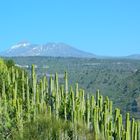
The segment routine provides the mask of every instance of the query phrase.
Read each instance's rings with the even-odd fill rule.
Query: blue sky
[[[85,51],[91,52],[95,54],[102,55],[119,56],[140,53],[140,0],[0,0],[0,52],[8,48],[12,45],[21,41],[28,41],[32,43],[36,43],[43,44],[49,42],[63,42]]]

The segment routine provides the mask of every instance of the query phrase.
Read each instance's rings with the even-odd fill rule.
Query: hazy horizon
[[[140,1],[136,0],[130,1],[131,0],[105,1],[94,1],[90,0],[84,1],[77,0],[77,1],[72,0],[67,2],[63,0],[53,1],[55,0],[49,1],[44,0],[36,1],[32,0],[28,1],[29,0],[20,1],[16,0],[12,1],[5,0],[0,3],[0,17],[1,21],[0,32],[0,52],[6,50],[15,44],[21,41],[26,40],[32,43],[39,44],[44,44],[48,42],[62,42],[72,46],[83,51],[89,52],[97,55],[106,56],[127,56],[133,54],[140,54],[140,5]]]

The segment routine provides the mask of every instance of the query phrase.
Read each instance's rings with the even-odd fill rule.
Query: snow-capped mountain
[[[94,54],[88,53],[77,49],[66,44],[62,43],[49,43],[41,45],[36,44],[32,44],[28,42],[21,42],[17,44],[10,47],[7,51],[0,53],[1,56],[45,56],[62,57],[90,57],[90,58],[95,56]]]
[[[11,49],[11,50],[14,49],[26,47],[30,45],[30,43],[28,42],[21,42],[17,44],[12,46]]]

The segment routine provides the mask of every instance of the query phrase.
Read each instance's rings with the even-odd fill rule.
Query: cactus
[[[131,140],[134,140],[134,136],[135,128],[135,121],[133,117],[131,125]]]
[[[36,101],[36,80],[35,67],[36,66],[32,65],[32,84],[33,96],[34,94],[33,98],[33,102],[35,105]]]
[[[90,129],[90,103],[89,96],[87,96],[86,109],[86,121],[88,129]]]
[[[135,121],[134,128],[134,140],[137,140],[138,134],[138,128],[137,130],[138,126],[136,122]]]
[[[127,140],[130,140],[130,116],[128,112],[126,115],[126,130]]]
[[[140,121],[138,121],[138,127],[137,125],[138,131],[137,129],[138,133],[137,131],[138,135],[137,139],[139,140],[140,138]]]
[[[24,102],[25,100],[25,89],[24,85],[25,79],[24,80],[25,74],[24,76],[24,71],[22,71],[22,98]]]
[[[43,115],[52,119],[56,119],[58,121],[62,119],[65,123],[70,122],[72,123],[71,139],[89,139],[86,135],[87,131],[93,134],[93,139],[98,140],[103,138],[109,140],[113,139],[118,140],[122,139],[123,140],[140,140],[140,122],[135,121],[135,119],[130,120],[130,116],[127,112],[126,116],[125,126],[122,121],[123,117],[119,108],[115,108],[115,114],[112,105],[112,101],[110,101],[108,97],[104,98],[100,95],[99,90],[96,91],[96,100],[93,95],[89,96],[83,89],[79,89],[78,83],[75,84],[74,91],[72,86],[68,86],[68,77],[66,71],[64,78],[64,85],[60,85],[57,72],[54,77],[50,76],[49,83],[45,75],[42,79],[38,80],[35,71],[35,67],[36,66],[32,65],[31,78],[25,75],[25,70],[20,72],[14,67],[7,69],[3,69],[7,74],[5,78],[3,78],[2,88],[0,93],[0,119],[2,123],[7,125],[3,126],[8,130],[10,125],[15,129],[20,132],[22,137],[22,132],[24,128],[24,123],[29,122],[35,122],[39,116],[39,115]],[[68,136],[69,132],[65,130],[65,133],[61,133],[60,131],[56,134],[58,139],[63,139],[64,136]],[[80,125],[84,126],[87,130],[82,130],[83,134],[79,136],[78,131]],[[52,139],[51,138],[52,130],[48,131],[48,138]],[[13,121],[15,121],[13,126]]]

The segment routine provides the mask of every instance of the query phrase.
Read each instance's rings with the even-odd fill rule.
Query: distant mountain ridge
[[[21,42],[20,42],[12,46],[7,50],[3,52],[0,52],[0,56],[12,57],[17,56],[43,56],[60,57],[68,57],[89,58],[106,59],[131,59],[140,60],[140,54],[134,54],[127,56],[116,57],[112,56],[101,56],[90,53],[83,51],[82,51],[64,43],[56,43],[52,42],[41,45],[42,44],[33,44],[29,42],[25,41]]]
[[[132,59],[140,59],[140,54],[134,54],[127,56],[127,58]]]
[[[10,47],[8,50],[1,53],[0,54],[2,56],[10,56],[8,57],[15,56],[44,56],[61,57],[87,57],[91,58],[95,57],[95,55],[91,53],[85,52],[77,49],[69,45],[62,43],[49,43],[41,45],[37,44],[32,44],[28,42],[21,42],[17,44]]]

